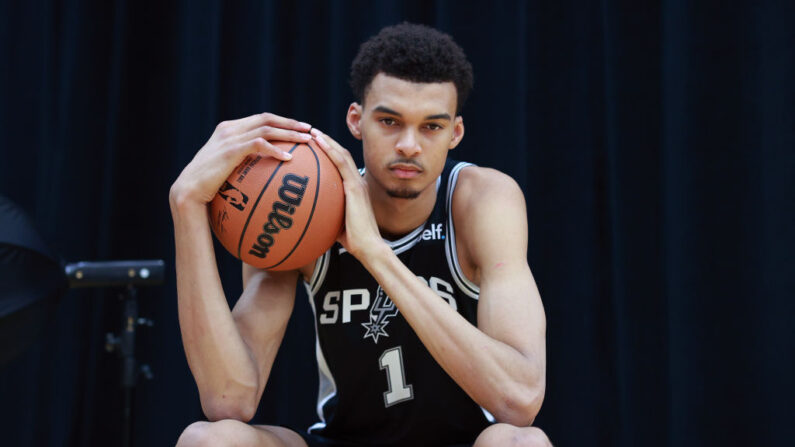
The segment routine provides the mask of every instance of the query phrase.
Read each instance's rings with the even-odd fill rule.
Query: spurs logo
[[[385,331],[385,327],[389,324],[389,319],[399,314],[399,310],[394,303],[386,294],[379,285],[376,295],[376,298],[370,308],[369,313],[370,322],[365,323],[361,323],[366,330],[364,338],[371,337],[376,345],[380,336],[388,337],[390,335]]]

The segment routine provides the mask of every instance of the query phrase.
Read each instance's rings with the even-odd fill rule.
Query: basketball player
[[[353,63],[351,81],[357,100],[347,110],[347,127],[363,143],[365,170],[358,171],[348,151],[311,125],[265,113],[221,124],[172,186],[170,200],[175,226],[179,319],[188,362],[198,385],[202,407],[209,421],[191,424],[180,436],[177,445],[326,446],[414,445],[541,446],[551,445],[542,430],[531,426],[543,400],[545,388],[545,315],[526,257],[527,231],[525,204],[521,190],[513,180],[498,171],[448,160],[446,155],[463,140],[464,126],[460,111],[472,83],[472,70],[462,50],[447,35],[423,26],[404,24],[386,28],[363,45]],[[334,247],[317,260],[293,272],[267,272],[243,265],[244,292],[230,313],[215,264],[206,206],[232,171],[249,153],[260,152],[285,161],[290,157],[266,140],[305,142],[313,138],[328,155],[343,177],[346,202],[345,230]],[[309,292],[315,319],[320,380],[317,424],[301,434],[280,426],[250,426],[293,308],[296,281],[300,276]]]

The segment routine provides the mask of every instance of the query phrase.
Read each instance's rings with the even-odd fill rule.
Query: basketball
[[[293,155],[292,160],[284,161],[257,154],[248,156],[231,174],[210,203],[210,224],[217,239],[234,256],[251,266],[272,270],[292,270],[312,262],[332,246],[340,232],[344,221],[344,196],[342,180],[336,168],[314,141],[306,143],[271,142],[277,147]]]

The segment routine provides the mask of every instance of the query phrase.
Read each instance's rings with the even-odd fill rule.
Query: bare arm
[[[294,141],[306,141],[309,126],[269,114],[263,114],[221,124],[208,142],[185,168],[172,187],[169,196],[175,231],[178,304],[180,328],[188,362],[198,387],[203,410],[210,420],[229,418],[248,421],[254,415],[293,306],[296,272],[271,274],[244,267],[244,292],[231,312],[229,308],[217,270],[206,206],[227,176],[249,154],[258,152],[284,159],[286,155],[266,142],[266,138]]]
[[[478,309],[478,327],[473,326],[412,273],[381,239],[370,207],[366,186],[356,171],[349,153],[326,136],[330,144],[327,151],[343,176],[346,198],[346,230],[340,241],[365,266],[391,298],[437,362],[474,400],[492,413],[498,420],[519,426],[531,424],[540,409],[545,387],[545,318],[540,298],[526,260],[527,228],[523,195],[514,181],[494,171],[471,167],[462,172],[453,210],[456,223],[463,223],[456,231],[464,245],[468,263],[472,265],[481,287]]]
[[[527,261],[528,232],[524,197],[518,185],[508,176],[490,169],[472,167],[461,171],[453,203],[453,213],[458,243],[458,258],[465,265],[464,272],[480,286],[478,306],[478,329],[499,345],[485,361],[493,361],[497,370],[482,370],[483,375],[473,383],[473,387],[483,386],[485,376],[490,384],[482,390],[485,400],[492,399],[491,406],[499,409],[494,416],[501,414],[517,422],[534,419],[540,409],[545,393],[546,369],[546,319],[540,296]]]

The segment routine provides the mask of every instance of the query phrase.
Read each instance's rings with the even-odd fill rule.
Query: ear
[[[464,130],[463,117],[459,115],[455,117],[453,127],[453,133],[448,149],[451,150],[455,148],[460,142],[464,135]]]
[[[362,138],[361,129],[362,107],[359,103],[354,102],[351,103],[347,112],[346,118],[346,122],[350,132],[356,139],[361,140]]]

